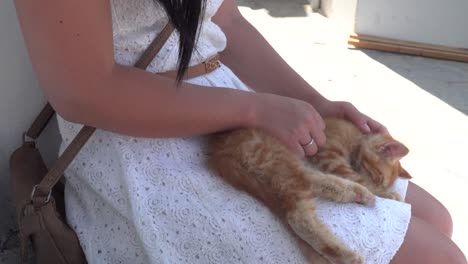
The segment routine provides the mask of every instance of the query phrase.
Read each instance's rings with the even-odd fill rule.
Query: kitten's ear
[[[386,158],[388,158],[398,160],[407,155],[409,152],[408,148],[398,141],[393,140],[388,142],[387,142],[379,146],[378,150],[379,154]]]
[[[410,179],[414,178],[400,165],[402,164],[399,164],[399,165],[399,176],[403,178]]]

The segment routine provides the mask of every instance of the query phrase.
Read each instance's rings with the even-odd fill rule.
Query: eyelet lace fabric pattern
[[[66,172],[66,205],[68,220],[80,239],[89,263],[305,263],[296,243],[283,224],[260,203],[248,195],[238,191],[225,183],[206,168],[206,137],[161,139],[135,138],[101,130],[97,130]],[[410,205],[379,198],[376,207],[369,208],[354,204],[338,204],[323,200],[318,201],[318,214],[337,236],[366,257],[366,263],[388,264],[403,241],[410,218]],[[132,65],[168,20],[162,8],[150,0],[112,0],[112,10],[115,58],[118,63]],[[190,64],[198,64],[226,47],[226,38],[218,26],[211,22],[211,18],[221,4],[222,0],[208,0],[206,15],[195,54]],[[214,72],[188,81],[201,85],[249,90],[228,67],[223,65]],[[178,34],[174,33],[147,70],[154,72],[175,70],[178,50]],[[61,152],[67,146],[82,126],[68,122],[58,117],[62,141]],[[399,194],[406,194],[407,181],[400,180],[397,185]]]

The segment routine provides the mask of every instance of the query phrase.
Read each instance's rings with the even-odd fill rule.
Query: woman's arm
[[[319,145],[324,144],[323,123],[313,107],[302,101],[270,94],[259,94],[230,89],[223,89],[184,84],[179,87],[174,87],[174,81],[136,68],[116,64],[113,55],[113,43],[110,2],[106,0],[15,0],[18,15],[29,54],[39,80],[50,102],[63,117],[71,121],[133,136],[156,137],[173,137],[199,135],[239,127],[254,127],[262,129],[279,139],[298,155],[310,154],[316,151],[311,148],[304,150],[300,145],[309,142],[312,134]]]
[[[68,120],[135,136],[168,137],[202,134],[236,127],[253,126],[254,107],[259,99],[249,93],[228,89],[216,89],[186,84],[176,89],[173,81],[135,68],[116,64],[113,55],[112,28],[109,1],[99,0],[83,0],[79,1],[65,0],[44,0],[38,1],[16,0],[15,3],[29,53],[41,85],[54,108]]]
[[[225,0],[215,16],[213,17],[213,21],[221,27],[227,38],[227,47],[221,55],[223,63],[227,64],[245,83],[258,92],[267,92],[295,98],[309,102],[318,102],[326,99],[314,89],[298,74],[289,66],[262,36],[241,14],[236,4],[235,0]]]
[[[222,29],[227,38],[227,48],[222,54],[222,60],[227,65],[245,82],[253,89],[259,92],[267,92],[290,97],[305,101],[311,104],[323,116],[333,116],[347,119],[353,122],[365,132],[386,132],[386,128],[379,123],[358,111],[352,104],[345,102],[331,102],[322,96],[288,65],[263,37],[240,13],[234,0],[224,0],[224,2],[213,19]]]

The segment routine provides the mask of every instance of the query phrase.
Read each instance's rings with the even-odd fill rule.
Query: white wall
[[[468,0],[359,0],[357,8],[355,29],[357,33],[388,38],[442,45],[451,47],[468,48]]]
[[[321,0],[322,12],[333,21],[349,32],[355,32],[359,34],[409,41],[440,45],[458,48],[468,48],[468,17],[466,14],[468,11],[468,0]]]
[[[321,12],[332,21],[334,22],[344,30],[347,32],[354,32],[355,27],[356,11],[357,4],[358,0],[321,0],[320,6],[321,8]]]
[[[0,209],[0,242],[5,239],[6,232],[14,227],[13,210],[11,206],[8,164],[9,156],[15,148],[19,146],[21,141],[21,135],[27,128],[44,104],[45,100],[43,95],[39,88],[25,48],[12,1],[0,1]],[[53,140],[51,146],[47,150],[54,152],[57,146],[57,140]],[[0,254],[0,259],[4,258]]]

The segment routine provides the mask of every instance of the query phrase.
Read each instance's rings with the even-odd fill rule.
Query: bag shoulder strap
[[[52,188],[57,184],[66,169],[89,139],[95,130],[95,127],[84,126],[58,159],[53,165],[41,182],[34,188],[31,197],[35,206],[41,206],[48,202]],[[174,26],[169,22],[152,42],[134,66],[141,69],[146,69],[151,62],[159,52],[166,42],[174,30]],[[48,102],[30,128],[26,133],[27,136],[35,140],[40,135],[55,112]]]

